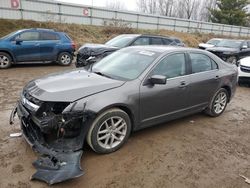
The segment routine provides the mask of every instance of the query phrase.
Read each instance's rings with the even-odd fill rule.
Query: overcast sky
[[[93,2],[94,7],[95,6],[99,6],[104,7],[108,4],[107,3],[111,2],[111,3],[116,1],[120,1],[125,7],[125,9],[135,11],[137,8],[136,4],[136,0],[56,0],[59,1],[71,3],[86,5],[90,5],[91,6]]]

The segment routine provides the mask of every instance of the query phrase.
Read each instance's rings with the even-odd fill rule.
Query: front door
[[[12,47],[14,55],[16,58],[17,62],[25,62],[36,61],[40,61],[41,56],[40,53],[40,39],[39,32],[37,31],[26,31],[17,35],[12,42]]]
[[[186,59],[184,53],[176,53],[167,56],[162,60],[156,66],[149,75],[148,77],[155,75],[162,75],[167,77],[167,83],[164,85],[154,85],[142,83],[140,87],[140,116],[142,127],[150,126],[150,125],[163,122],[164,121],[176,118],[178,116],[188,107],[187,102],[187,90],[189,82],[189,77],[186,73]]]

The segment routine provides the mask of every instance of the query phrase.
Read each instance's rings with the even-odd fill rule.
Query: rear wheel
[[[11,65],[12,59],[8,54],[4,52],[0,52],[0,69],[5,69],[10,67]]]
[[[73,57],[70,53],[66,52],[62,52],[64,53],[60,53],[58,57],[58,62],[59,64],[64,66],[68,66],[72,63]]]
[[[126,112],[123,111],[117,108],[113,108],[113,109],[108,110],[103,113],[96,118],[91,127],[88,133],[87,137],[87,141],[90,146],[95,152],[105,154],[113,152],[119,149],[127,140],[130,134],[131,130],[131,124],[130,119]]]
[[[222,88],[218,90],[213,97],[208,108],[204,112],[210,116],[215,117],[219,116],[223,113],[226,108],[228,101],[229,98],[227,90],[223,88]]]

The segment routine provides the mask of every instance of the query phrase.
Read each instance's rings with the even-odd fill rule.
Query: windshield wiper
[[[103,73],[99,71],[94,71],[93,73],[103,76],[108,78],[112,78],[112,77]]]

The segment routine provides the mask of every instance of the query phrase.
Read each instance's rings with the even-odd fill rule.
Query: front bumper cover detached
[[[33,150],[37,152],[39,156],[37,160],[33,162],[33,166],[37,169],[36,173],[32,175],[31,179],[34,179],[44,181],[50,185],[71,179],[76,178],[85,174],[81,168],[80,160],[83,152],[82,148],[77,150],[66,148],[64,148],[67,140],[61,140],[57,142],[60,144],[60,149],[56,148],[56,149],[52,146],[45,142],[43,135],[38,126],[36,126],[32,120],[32,115],[19,101],[16,106],[12,112],[10,118],[10,124],[13,124],[16,113],[21,121],[21,128],[25,139],[31,146]],[[81,138],[84,139],[84,137]]]

